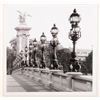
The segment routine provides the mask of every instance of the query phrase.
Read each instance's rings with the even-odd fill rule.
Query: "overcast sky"
[[[52,34],[51,36],[50,30],[52,27],[54,23],[55,23],[59,30],[59,32],[58,37],[59,41],[63,47],[72,47],[72,42],[68,37],[68,36],[71,26],[68,19],[69,19],[70,14],[72,13],[74,8],[76,8],[78,13],[80,14],[82,20],[81,21],[79,24],[79,25],[81,28],[81,33],[82,37],[77,41],[76,47],[78,48],[85,49],[90,49],[94,47],[92,46],[96,44],[95,43],[97,32],[97,6],[95,5],[5,5],[4,8],[4,16],[3,14],[4,22],[4,34],[6,34],[5,40],[6,38],[6,44],[9,45],[9,41],[16,37],[17,32],[16,32],[14,28],[18,26],[19,23],[18,16],[19,15],[17,11],[18,10],[22,12],[26,12],[26,13],[31,15],[33,17],[27,17],[26,23],[27,21],[28,26],[32,27],[31,31],[30,32],[30,38],[34,39],[35,38],[39,41],[41,35],[43,31],[47,37],[47,39],[48,41],[52,39]]]

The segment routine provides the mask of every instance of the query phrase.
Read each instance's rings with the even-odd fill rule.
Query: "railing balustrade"
[[[43,85],[48,86],[60,91],[71,91],[69,92],[74,91],[92,91],[92,78],[91,78],[92,76],[88,78],[87,77],[89,76],[81,75],[73,75],[69,74],[69,72],[65,74],[62,74],[64,73],[60,70],[49,70],[45,69],[33,68],[29,68],[27,67],[22,70],[21,68],[14,71],[13,70],[14,75],[15,73],[19,74],[23,73],[22,74],[28,77],[32,78],[37,81],[42,83]]]

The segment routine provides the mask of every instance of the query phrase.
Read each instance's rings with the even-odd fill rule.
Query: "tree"
[[[93,64],[92,66],[93,62],[92,63],[93,60],[93,51],[89,53],[88,57],[86,57],[86,61],[84,63],[85,67],[86,65],[87,73],[88,73],[92,74],[92,70]]]
[[[70,53],[70,50],[66,48],[62,48],[62,49],[57,48],[57,53],[56,51],[57,55],[58,63],[61,67],[62,64],[64,72],[67,72],[69,69]],[[51,45],[49,44],[45,46],[44,57],[45,55],[45,61],[46,67],[50,68],[51,64],[53,60],[52,56],[53,54],[53,50]],[[37,59],[40,64],[42,54],[41,49],[41,45],[38,45],[37,55]]]
[[[15,60],[16,56],[14,55],[14,51],[8,47],[7,48],[7,74],[11,74],[13,65],[13,61]]]
[[[70,57],[71,57],[70,53],[71,53],[69,49],[65,48],[62,49],[58,50],[57,49],[57,54],[59,65],[60,63],[63,67],[63,69],[64,73],[69,71]]]

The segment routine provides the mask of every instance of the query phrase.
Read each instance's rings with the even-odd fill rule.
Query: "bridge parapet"
[[[42,83],[43,85],[48,86],[57,90],[62,91],[68,91],[66,92],[71,91],[69,92],[76,91],[92,91],[92,76],[88,76],[82,75],[79,73],[76,74],[76,71],[74,74],[70,72],[69,72],[65,74],[61,71],[63,70],[51,70],[47,69],[31,68],[28,67],[24,68],[24,70],[19,69],[14,71],[13,74],[22,74],[35,80]]]

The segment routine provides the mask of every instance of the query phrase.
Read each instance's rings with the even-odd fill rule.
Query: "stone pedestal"
[[[82,73],[80,72],[68,72],[65,74],[69,75],[74,76],[82,75]]]
[[[17,53],[18,55],[21,51],[21,49],[24,53],[25,50],[26,45],[28,47],[29,46],[29,42],[28,38],[29,36],[29,32],[31,29],[31,27],[29,27],[25,24],[20,24],[19,26],[14,29],[17,31]]]
[[[69,89],[72,89],[73,90],[72,78],[78,76],[82,75],[82,73],[80,72],[67,72],[68,78],[68,85]]]

